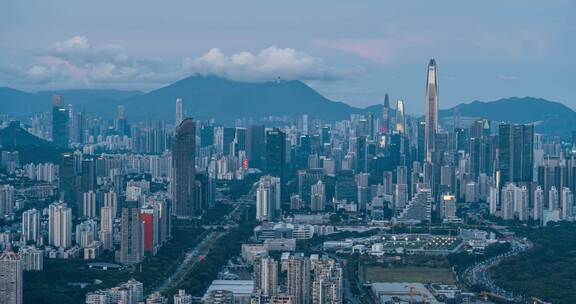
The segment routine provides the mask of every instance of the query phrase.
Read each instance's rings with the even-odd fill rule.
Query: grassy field
[[[454,284],[455,281],[451,271],[447,268],[436,268],[412,266],[395,266],[391,267],[373,266],[365,266],[364,272],[365,280],[373,282],[398,282],[439,283]]]

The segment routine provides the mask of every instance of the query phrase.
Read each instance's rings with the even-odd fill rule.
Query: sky
[[[424,113],[426,66],[430,58],[435,58],[438,65],[440,91],[440,108],[448,108],[463,102],[478,100],[488,101],[513,96],[534,96],[561,102],[576,110],[576,0],[538,1],[529,0],[443,1],[341,1],[337,0],[291,1],[154,1],[0,0],[0,85],[30,91],[78,88],[104,88],[152,90],[191,75],[214,75],[240,81],[270,81],[278,78],[302,80],[328,98],[363,107],[382,102],[385,92],[394,100],[403,99],[408,113]]]

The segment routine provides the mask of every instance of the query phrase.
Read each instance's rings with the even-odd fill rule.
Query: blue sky
[[[513,96],[534,96],[560,101],[576,109],[576,79],[573,72],[576,68],[576,1],[535,1],[529,0],[485,1],[297,1],[114,1],[38,0],[34,1],[3,1],[0,17],[0,85],[29,90],[69,88],[112,88],[150,90],[191,74],[216,75],[244,81],[262,81],[277,78],[302,79],[328,97],[358,106],[365,106],[380,102],[387,91],[393,99],[404,99],[408,113],[423,113],[426,64],[430,57],[436,58],[439,68],[441,109],[473,100],[490,100]]]

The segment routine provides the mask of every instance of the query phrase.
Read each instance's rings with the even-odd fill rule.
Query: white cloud
[[[344,71],[335,69],[328,66],[319,58],[313,57],[305,53],[289,48],[280,48],[273,46],[254,54],[249,52],[242,52],[230,55],[224,54],[220,49],[216,48],[212,49],[203,55],[197,58],[185,58],[183,62],[183,68],[185,73],[204,75],[213,75],[240,81],[263,81],[276,79],[278,77],[291,80],[297,79],[304,80],[334,80],[349,77],[356,73],[360,73],[360,70],[354,70]]]
[[[130,56],[122,46],[108,44],[94,45],[84,36],[76,36],[64,41],[53,43],[35,58],[32,64],[27,66],[7,65],[0,65],[0,84],[5,85],[30,86],[40,86],[56,88],[85,87],[108,87],[152,89],[190,75],[213,75],[239,81],[260,81],[273,80],[279,77],[286,79],[315,80],[323,81],[347,78],[363,72],[359,69],[341,70],[327,66],[321,59],[290,48],[280,48],[273,46],[256,53],[244,52],[228,55],[215,47],[200,57],[183,59],[180,65],[171,65],[161,60],[150,58],[139,58]]]

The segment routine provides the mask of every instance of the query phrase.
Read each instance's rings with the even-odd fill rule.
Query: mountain
[[[37,147],[49,147],[53,146],[52,142],[47,141],[33,135],[21,127],[19,121],[14,121],[9,124],[9,126],[1,130],[0,131],[0,146],[5,148],[28,147],[34,146]]]
[[[22,116],[34,113],[49,111],[51,106],[51,102],[53,94],[60,94],[64,96],[64,102],[67,104],[72,104],[78,109],[93,110],[102,111],[102,108],[110,108],[110,112],[114,112],[116,104],[121,101],[144,93],[137,91],[128,91],[108,89],[93,89],[68,90],[27,92],[5,87],[0,87],[0,96],[1,112],[17,116]]]
[[[306,113],[313,117],[328,119],[339,119],[347,117],[352,113],[359,113],[363,111],[341,102],[331,101],[300,81],[283,81],[252,83],[239,82],[217,77],[192,76],[146,94],[133,97],[124,102],[129,118],[146,119],[151,118],[173,120],[175,100],[178,96],[182,98],[184,113],[196,118],[205,119],[216,117],[222,121],[232,121],[236,118],[249,117],[259,118],[267,116],[297,116]]]
[[[55,146],[52,142],[44,140],[33,135],[21,127],[19,121],[12,121],[8,127],[0,130],[0,151],[18,151],[21,164],[32,163],[40,163],[47,162],[58,163],[59,158],[62,151]]]
[[[526,97],[512,97],[488,102],[474,101],[470,103],[462,104],[446,110],[440,110],[439,117],[445,121],[450,121],[456,112],[463,118],[487,118],[495,122],[528,123],[534,123],[537,132],[553,135],[566,135],[576,127],[576,112],[561,103],[540,98]]]

